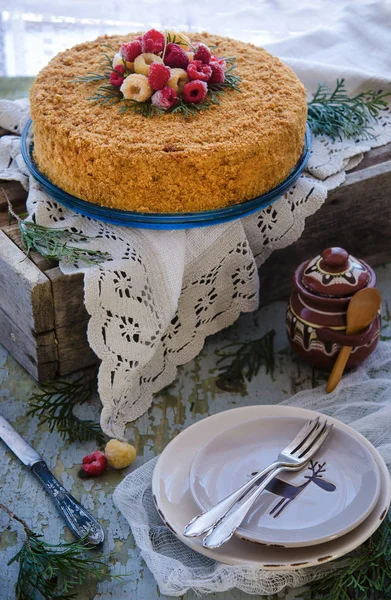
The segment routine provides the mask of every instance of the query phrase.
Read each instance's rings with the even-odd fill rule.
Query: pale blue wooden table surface
[[[133,469],[158,454],[177,433],[205,416],[237,406],[277,403],[288,398],[300,390],[324,384],[326,376],[314,371],[293,355],[288,345],[284,328],[285,302],[277,302],[250,315],[243,315],[233,327],[209,339],[200,355],[194,360],[181,368],[175,383],[156,397],[153,407],[129,427],[127,433],[129,440],[137,446],[138,455]],[[65,443],[56,432],[51,433],[34,418],[26,418],[29,397],[38,386],[4,349],[0,346],[0,411],[47,461],[49,466],[62,483],[96,515],[106,530],[105,554],[113,553],[109,560],[115,573],[125,573],[129,576],[120,584],[114,581],[90,582],[80,590],[77,597],[81,600],[108,600],[126,598],[141,600],[167,599],[160,595],[152,575],[141,559],[126,521],[113,505],[112,492],[127,472],[108,472],[98,480],[81,480],[77,475],[82,458],[96,447],[95,443]],[[0,443],[0,500],[26,521],[33,530],[43,534],[46,540],[55,543],[70,537],[49,498],[39,484],[22,464]],[[276,368],[273,375],[267,374],[263,366],[258,374],[247,386],[246,393],[239,394],[223,392],[215,386],[216,351],[228,342],[258,338],[271,329],[275,329]],[[0,565],[1,599],[13,599],[18,567],[16,563],[7,568],[6,563],[17,551],[23,538],[21,527],[0,511]],[[391,327],[388,303],[391,307],[391,265],[376,268],[380,289],[383,294],[383,336],[390,339]],[[209,596],[215,600],[243,600],[249,596],[234,590]],[[99,416],[99,400],[97,398],[80,412],[83,417]],[[195,600],[196,596],[192,591],[184,595],[185,600]],[[278,598],[294,598],[292,594],[281,593]]]

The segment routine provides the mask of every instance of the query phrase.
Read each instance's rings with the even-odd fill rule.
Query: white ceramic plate
[[[358,437],[369,450],[375,460],[380,472],[381,486],[379,498],[373,510],[364,522],[349,533],[332,541],[313,546],[297,548],[284,548],[255,544],[235,537],[218,549],[210,550],[202,547],[202,538],[185,538],[182,533],[187,523],[198,513],[199,509],[192,496],[189,484],[189,474],[191,465],[196,454],[203,445],[226,430],[236,425],[267,417],[295,417],[309,419],[317,417],[318,413],[310,410],[284,406],[250,406],[226,411],[200,421],[182,432],[168,445],[159,458],[153,475],[152,488],[156,506],[163,520],[181,541],[198,552],[215,560],[231,565],[244,564],[254,565],[259,568],[277,570],[292,570],[321,564],[335,559],[353,550],[365,541],[380,525],[387,513],[391,498],[391,487],[389,474],[383,459],[368,441],[357,433]],[[336,420],[329,418],[329,422],[334,422],[341,429],[349,432],[350,428]]]
[[[286,547],[297,547],[322,543],[344,535],[360,524],[369,514],[377,502],[380,491],[380,476],[378,467],[370,451],[354,430],[346,431],[335,424],[332,433],[305,470],[298,473],[281,472],[256,501],[237,531],[237,535],[251,541],[272,545],[276,544]],[[286,447],[295,437],[308,420],[298,417],[267,417],[240,424],[226,430],[206,443],[201,449],[193,462],[190,473],[190,487],[195,501],[202,510],[209,508],[231,493],[251,477],[252,473],[261,470],[276,459],[280,450]]]

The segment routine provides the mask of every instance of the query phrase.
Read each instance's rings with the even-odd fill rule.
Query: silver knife
[[[104,532],[101,526],[95,519],[59,482],[50,471],[45,462],[40,456],[15,430],[4,417],[0,415],[0,437],[4,442],[21,461],[30,468],[33,473],[43,485],[52,498],[59,512],[65,520],[68,527],[76,537],[81,538],[87,535],[87,539],[89,543],[96,546],[104,542]]]

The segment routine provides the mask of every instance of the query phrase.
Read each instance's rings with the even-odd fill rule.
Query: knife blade
[[[32,467],[37,462],[43,460],[40,456],[15,430],[1,414],[0,416],[0,437],[11,450],[26,466]]]
[[[22,438],[4,417],[0,414],[0,438],[25,465],[29,467],[33,473],[43,485],[52,498],[58,511],[64,519],[69,528],[76,537],[81,538],[86,536],[89,543],[96,546],[104,542],[104,532],[101,526],[98,522],[60,483],[50,471],[42,457]]]

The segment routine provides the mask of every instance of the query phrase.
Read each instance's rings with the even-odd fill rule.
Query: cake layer
[[[147,117],[130,111],[120,115],[117,105],[103,106],[90,101],[100,82],[84,83],[73,80],[90,72],[103,72],[103,53],[115,54],[122,43],[135,39],[140,33],[123,36],[103,36],[94,41],[78,45],[57,55],[38,75],[30,94],[34,133],[34,155],[40,169],[53,183],[77,197],[100,205],[143,212],[192,212],[227,206],[255,197],[271,189],[285,179],[297,161],[303,149],[307,109],[304,87],[290,68],[261,48],[234,40],[204,33],[190,35],[192,42],[200,41],[213,48],[213,53],[220,57],[236,57],[236,73],[241,76],[240,92],[228,88],[218,104],[186,119],[180,114],[166,114]]]

